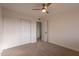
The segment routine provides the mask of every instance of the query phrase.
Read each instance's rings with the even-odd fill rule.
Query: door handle
[[[47,33],[46,31],[45,33]]]

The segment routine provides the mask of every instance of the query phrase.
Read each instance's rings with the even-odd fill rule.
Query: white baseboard
[[[7,46],[1,48],[0,51],[0,57],[1,55],[3,51],[3,50],[14,47],[26,44],[31,43],[35,43],[37,41],[35,40],[36,41],[26,42],[26,41],[13,44],[9,44],[9,46],[5,45]]]
[[[3,50],[0,50],[0,57],[2,54]]]
[[[79,49],[73,48],[69,46],[62,44],[55,42],[49,41],[49,43],[53,44],[51,43],[64,47],[70,49],[74,51],[79,52]]]
[[[35,43],[37,41],[33,41],[29,42],[25,41],[24,42],[20,42],[12,44],[10,44],[7,46],[3,48],[3,50],[15,47],[22,45],[31,43]]]

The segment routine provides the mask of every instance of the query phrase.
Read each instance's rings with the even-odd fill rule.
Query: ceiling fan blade
[[[46,11],[47,14],[50,14],[48,13],[50,12]]]
[[[45,6],[45,3],[42,4],[44,9]]]
[[[47,7],[48,7],[53,3],[47,3]]]
[[[40,9],[31,9],[34,10],[42,10]]]

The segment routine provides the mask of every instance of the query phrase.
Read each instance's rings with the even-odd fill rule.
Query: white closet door
[[[4,35],[3,39],[4,37],[3,43],[4,41],[4,48],[8,48],[20,45],[28,43],[30,43],[30,22],[26,20],[21,19],[23,20],[21,20],[16,18],[4,17]]]
[[[30,26],[31,30],[30,32],[32,33],[30,33],[31,35],[31,42],[36,42],[36,22],[34,21],[29,22],[31,23],[31,28]]]
[[[4,43],[3,48],[6,49],[4,48],[9,48],[20,45],[29,43],[34,42],[36,42],[36,23],[34,22],[30,22],[29,20],[25,19],[21,19],[9,17],[4,17],[4,21],[3,19],[4,23],[4,31],[3,35],[4,33],[3,37],[4,35],[3,40],[3,45]]]
[[[30,21],[22,19],[21,22],[21,37],[22,41],[26,42],[27,43],[31,42],[30,41],[30,35],[31,37],[30,32]]]
[[[3,46],[7,47],[12,46],[17,43],[20,38],[19,35],[18,30],[19,32],[19,25],[18,27],[19,23],[18,25],[19,21],[19,20],[15,18],[5,17],[4,18],[4,34],[3,32],[4,36],[3,38],[5,45]]]

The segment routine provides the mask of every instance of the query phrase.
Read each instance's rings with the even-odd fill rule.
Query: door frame
[[[42,40],[42,22],[37,21],[36,24],[36,37],[37,41],[39,40],[37,39]],[[39,29],[40,33],[39,36],[40,36],[39,38],[37,33],[38,29],[37,28],[39,22],[40,24],[40,31]]]

